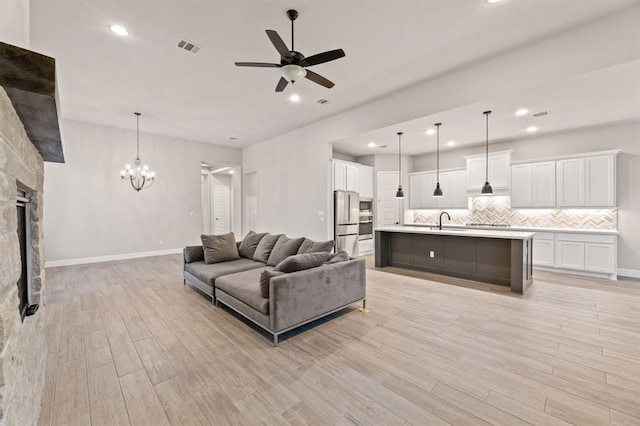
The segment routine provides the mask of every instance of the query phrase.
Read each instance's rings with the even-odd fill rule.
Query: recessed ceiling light
[[[370,148],[374,148],[376,147],[376,143],[374,142],[369,142],[367,146]]]
[[[128,30],[124,27],[120,25],[114,24],[109,27],[111,31],[118,35],[123,36],[128,36],[129,34]]]
[[[292,102],[296,103],[300,101],[300,96],[296,94],[292,94],[289,99]]]
[[[433,129],[428,129],[426,132],[426,134],[431,136],[432,135],[433,135],[437,132]]]
[[[518,109],[515,113],[516,116],[523,116],[527,115],[529,111],[527,109],[521,108],[523,109]]]
[[[526,128],[526,131],[529,132],[534,132],[538,130],[538,127],[534,126],[530,126]]]
[[[497,3],[501,0],[485,0],[486,2],[490,4]]]
[[[447,142],[447,146],[453,146],[457,143],[455,141],[451,140]]]

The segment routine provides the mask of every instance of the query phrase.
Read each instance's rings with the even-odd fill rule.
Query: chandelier
[[[135,190],[139,192],[141,189],[150,187],[155,180],[155,172],[151,171],[147,165],[142,166],[142,161],[139,154],[139,118],[142,113],[135,112],[137,124],[136,140],[137,142],[137,152],[133,167],[129,164],[125,164],[125,169],[120,172],[121,179],[128,179]]]

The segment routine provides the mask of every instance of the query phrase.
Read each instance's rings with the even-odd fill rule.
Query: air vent
[[[549,115],[551,113],[547,110],[545,111],[541,111],[533,114],[533,117],[541,117]]]
[[[193,43],[184,39],[183,39],[178,42],[177,47],[181,48],[182,49],[195,54],[196,53],[200,50],[200,47]]]
[[[316,102],[323,105],[329,103],[329,101],[325,99],[318,99]]]

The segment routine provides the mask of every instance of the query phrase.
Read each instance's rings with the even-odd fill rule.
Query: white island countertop
[[[389,226],[376,228],[373,231],[403,233],[421,234],[436,235],[443,235],[480,238],[491,238],[517,240],[525,240],[533,237],[535,233],[533,232],[526,232],[499,230],[492,230],[461,228],[457,229],[445,228],[441,230],[437,229],[430,229],[425,227],[409,226]]]

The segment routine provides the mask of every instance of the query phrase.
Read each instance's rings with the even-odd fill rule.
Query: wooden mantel
[[[64,163],[64,156],[59,121],[59,110],[56,86],[56,78],[55,59],[23,48],[0,42],[0,84],[4,89],[9,97],[30,139],[42,156],[44,161]]]

